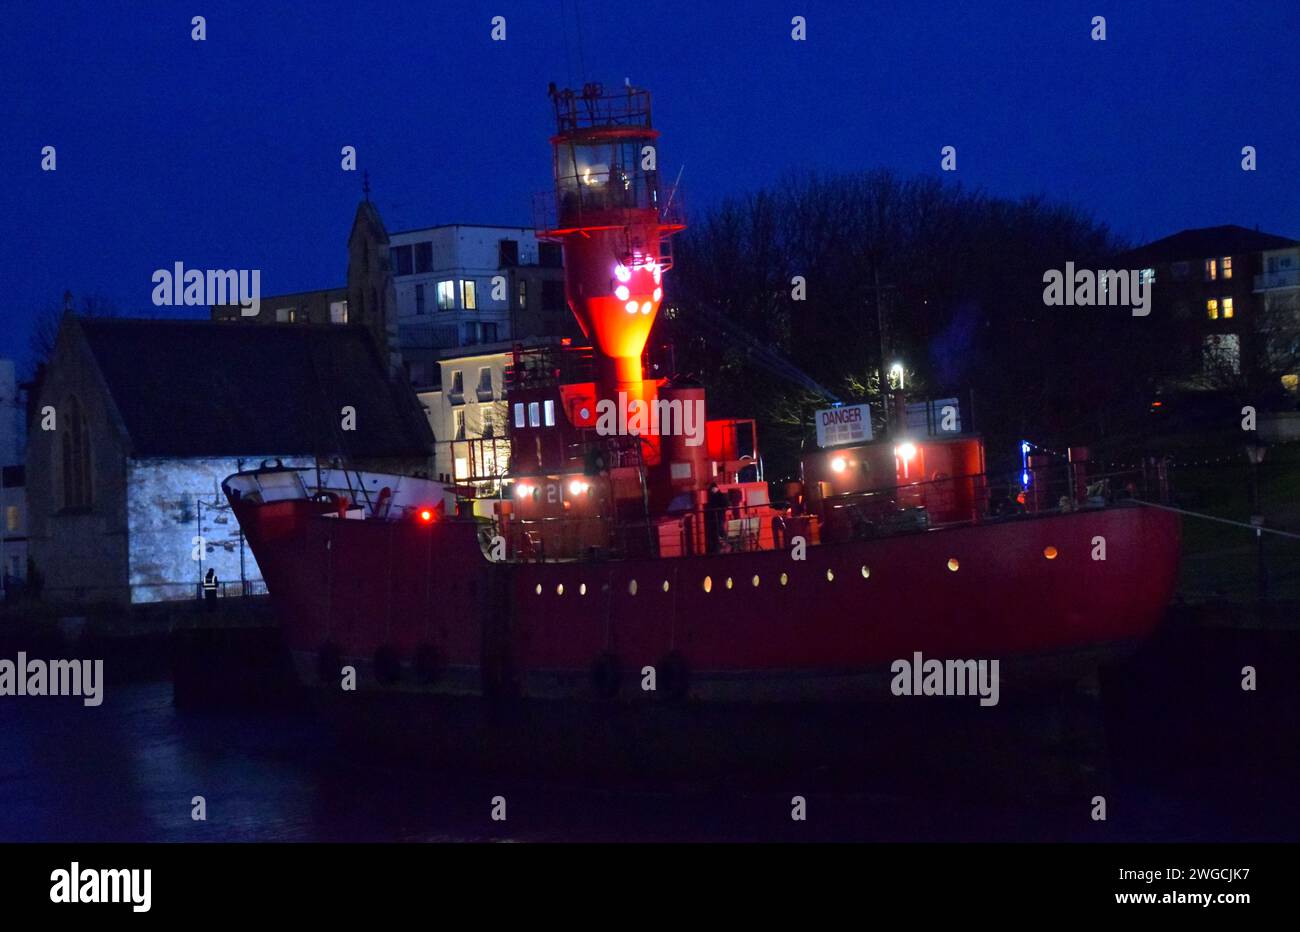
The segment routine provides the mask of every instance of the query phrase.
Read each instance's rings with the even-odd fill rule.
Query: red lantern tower
[[[563,244],[567,301],[587,338],[592,341],[597,361],[597,397],[618,403],[620,391],[630,400],[652,401],[655,383],[643,381],[642,354],[663,296],[664,277],[672,262],[667,238],[682,227],[660,187],[657,166],[657,132],[651,126],[650,92],[628,86],[607,96],[599,84],[587,84],[580,93],[550,87],[558,129],[552,140],[554,162],[554,203],[542,223],[539,235]]]

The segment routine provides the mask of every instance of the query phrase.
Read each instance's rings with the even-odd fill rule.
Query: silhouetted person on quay
[[[209,568],[204,578],[203,583],[204,600],[208,611],[214,611],[216,606],[217,594],[219,581],[213,568]]]

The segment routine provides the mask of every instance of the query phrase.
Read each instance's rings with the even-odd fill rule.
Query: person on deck
[[[714,482],[710,484],[707,495],[704,525],[705,529],[707,553],[718,553],[721,549],[726,512],[729,502],[727,496],[720,492],[718,485]]]

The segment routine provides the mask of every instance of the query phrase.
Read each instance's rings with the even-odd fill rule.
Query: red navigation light
[[[422,521],[426,523],[431,523],[434,518],[434,512],[429,508],[424,508],[419,512],[419,516]]]

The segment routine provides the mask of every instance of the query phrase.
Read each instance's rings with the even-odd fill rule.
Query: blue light
[[[1022,471],[1021,480],[1022,486],[1027,488],[1030,482],[1030,476],[1028,471]]]

